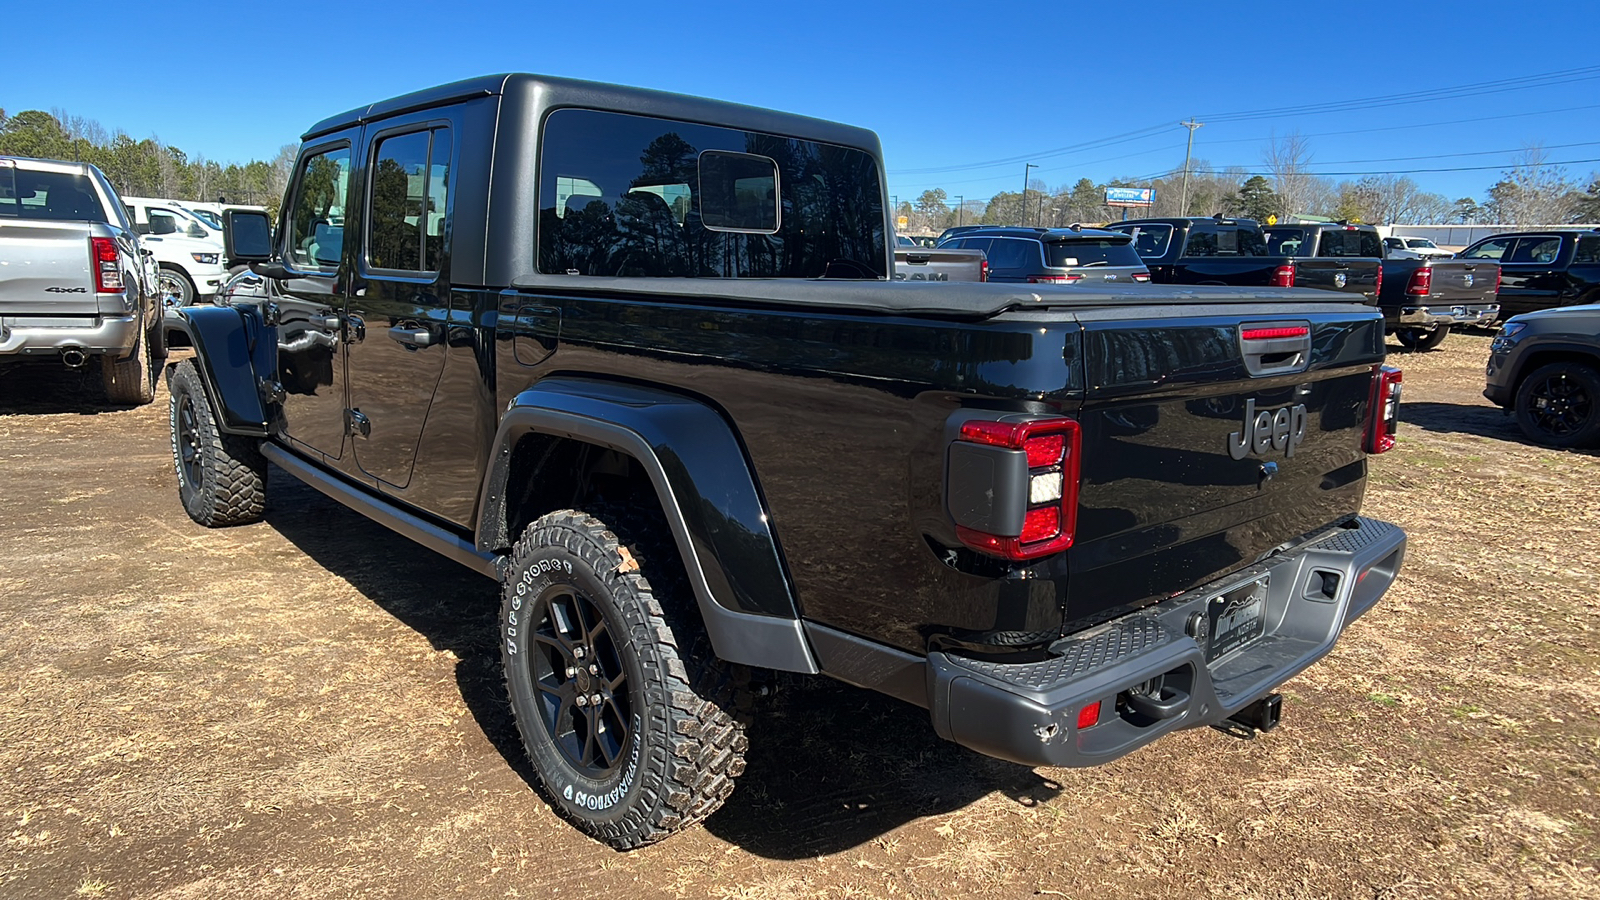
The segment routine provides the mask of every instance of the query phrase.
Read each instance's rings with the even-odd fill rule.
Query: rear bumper
[[[1328,653],[1347,625],[1373,606],[1392,583],[1403,561],[1406,535],[1393,524],[1362,518],[1351,528],[1334,528],[1294,550],[1204,587],[1057,642],[1049,660],[1022,664],[993,663],[935,651],[928,656],[929,707],[939,735],[984,754],[1023,764],[1080,767],[1110,762],[1175,730],[1222,723]],[[1260,638],[1208,664],[1202,644],[1186,633],[1191,616],[1205,617],[1208,601],[1230,588],[1268,577],[1264,634]],[[1131,707],[1128,694],[1158,679],[1167,687],[1161,695],[1174,703],[1155,720]],[[1079,730],[1079,711],[1100,702],[1099,722]],[[1330,576],[1337,578],[1337,587],[1327,590]]]
[[[1405,327],[1428,327],[1466,325],[1486,325],[1498,318],[1500,310],[1498,303],[1469,303],[1403,307],[1393,324]]]
[[[0,356],[48,356],[73,348],[91,355],[109,355],[124,356],[138,344],[140,322],[136,313],[118,316],[44,317],[29,316],[0,317]]]

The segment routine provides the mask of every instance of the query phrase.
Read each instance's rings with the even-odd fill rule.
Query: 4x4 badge
[[[1262,455],[1270,449],[1276,449],[1291,457],[1306,435],[1308,411],[1303,403],[1278,409],[1274,412],[1256,412],[1256,400],[1252,398],[1245,403],[1243,429],[1228,434],[1227,445],[1231,459],[1240,460],[1249,455]]]

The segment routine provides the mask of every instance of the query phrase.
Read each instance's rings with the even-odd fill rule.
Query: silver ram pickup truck
[[[939,282],[980,282],[988,280],[988,265],[986,256],[982,251],[941,248],[937,249],[918,246],[908,238],[896,235],[893,278],[898,281]]]
[[[155,376],[164,355],[153,265],[126,217],[116,192],[99,169],[89,164],[0,156],[0,369],[27,362],[56,361],[72,370],[98,364],[109,401],[118,404],[144,404],[153,398]]]

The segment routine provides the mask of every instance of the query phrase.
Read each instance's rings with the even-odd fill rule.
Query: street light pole
[[[1026,227],[1026,208],[1025,204],[1027,187],[1029,179],[1029,171],[1038,165],[1029,163],[1025,165],[1024,189],[1019,198],[1019,209],[1020,225]]]
[[[1188,136],[1182,184],[1179,215],[1183,216],[1187,215],[1187,192],[1189,179],[1193,140],[1195,131],[1204,124],[1192,120],[1178,123],[1188,129]]]

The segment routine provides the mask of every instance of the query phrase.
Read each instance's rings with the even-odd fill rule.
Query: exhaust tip
[[[78,348],[66,348],[61,351],[61,357],[62,361],[67,367],[75,369],[83,367],[87,362],[87,357],[83,350]]]

